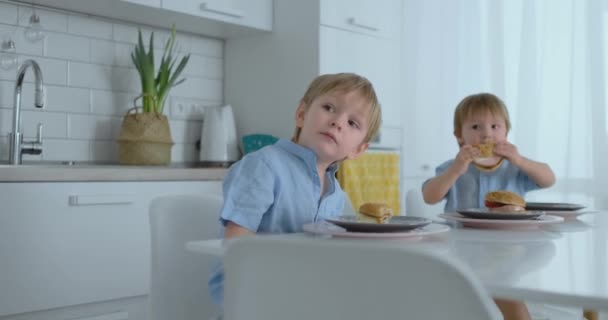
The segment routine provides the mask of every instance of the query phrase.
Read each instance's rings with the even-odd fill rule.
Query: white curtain
[[[608,19],[605,0],[405,0],[404,54],[406,74],[404,100],[418,110],[414,126],[431,126],[437,133],[438,139],[452,139],[452,119],[454,106],[466,95],[483,91],[494,93],[503,98],[509,109],[513,127],[509,137],[524,156],[550,164],[557,176],[557,184],[549,189],[529,194],[529,200],[584,203],[590,207],[608,208],[608,166],[607,151],[606,74],[608,70],[605,47],[608,42]],[[422,156],[446,160],[455,156],[457,149],[455,141],[449,147]],[[425,115],[423,110],[430,105],[435,112]]]

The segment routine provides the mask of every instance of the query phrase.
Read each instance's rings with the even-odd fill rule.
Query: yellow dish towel
[[[393,209],[394,215],[400,215],[399,176],[399,155],[396,153],[366,153],[355,159],[351,160],[347,160],[342,163],[337,173],[337,177],[343,190],[347,193],[351,201],[353,207],[356,212],[362,204],[368,202],[380,202],[385,203]]]

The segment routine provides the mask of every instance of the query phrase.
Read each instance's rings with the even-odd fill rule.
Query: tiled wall
[[[43,124],[44,150],[41,156],[24,155],[24,160],[117,162],[117,138],[120,130],[121,118],[128,109],[133,106],[133,99],[141,92],[138,72],[134,69],[130,56],[137,38],[138,26],[124,22],[41,8],[35,8],[47,35],[45,39],[34,44],[25,39],[24,32],[32,12],[31,6],[0,2],[0,41],[15,40],[19,63],[27,59],[35,59],[42,68],[46,91],[46,105],[44,109],[34,109],[33,71],[28,70],[22,96],[22,131],[26,139],[34,139],[38,122]],[[188,80],[172,89],[165,105],[165,113],[169,118],[175,144],[172,149],[172,162],[190,162],[199,159],[194,143],[200,137],[202,120],[201,107],[221,105],[223,98],[223,41],[189,34],[178,33],[178,44],[181,51],[191,53],[191,57],[183,75]],[[0,163],[8,158],[8,133],[12,130],[13,100],[16,69],[6,70],[0,69]],[[168,29],[162,30],[142,26],[144,39],[148,39],[150,32],[154,31],[157,65],[162,53],[162,47],[169,35]]]

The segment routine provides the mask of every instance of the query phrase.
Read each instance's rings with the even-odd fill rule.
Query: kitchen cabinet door
[[[150,241],[148,212],[150,201],[155,197],[168,194],[221,193],[221,181],[190,181],[186,182],[98,182],[0,183],[0,202],[2,206],[0,213],[0,291],[0,316],[90,304],[97,314],[103,314],[95,305],[106,301],[144,297],[149,293]]]
[[[272,0],[209,0],[205,1],[195,0],[172,0],[162,2],[162,8],[165,9],[188,14],[207,18],[270,31],[272,27]]]
[[[322,26],[320,30],[320,73],[354,72],[366,77],[371,81],[375,88],[382,107],[383,117],[383,126],[389,126],[400,127],[402,120],[399,92],[400,76],[395,65],[399,65],[400,61],[399,54],[400,50],[398,42],[390,40]]]
[[[385,0],[381,1],[369,0],[320,0],[320,7],[321,14],[320,19],[322,25],[331,26],[350,31],[381,37],[392,38],[396,39],[398,37],[400,28],[400,22],[401,0]]]

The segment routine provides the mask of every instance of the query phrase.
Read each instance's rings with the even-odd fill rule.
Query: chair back
[[[217,238],[219,231],[218,214],[222,204],[222,197],[218,195],[198,195],[174,195],[159,197],[152,201],[150,207],[151,255],[151,279],[149,300],[150,304],[150,315],[149,319],[154,320],[204,320],[212,318],[219,311],[210,298],[207,287],[208,277],[216,260],[212,257],[188,252],[185,247],[186,242],[190,241]]]
[[[406,209],[405,211],[407,216],[416,216],[423,217],[431,219],[436,218],[440,214],[444,212],[445,200],[437,204],[431,205],[425,203],[423,197],[421,188],[414,188],[407,191],[406,195],[405,204]]]
[[[500,312],[489,295],[469,268],[458,261],[448,259],[435,254],[407,248],[366,245],[356,241],[328,241],[317,239],[276,239],[261,237],[238,239],[227,250],[224,262],[226,274],[224,309],[225,320],[334,319],[362,320],[375,319],[448,319],[465,320],[502,319]]]

